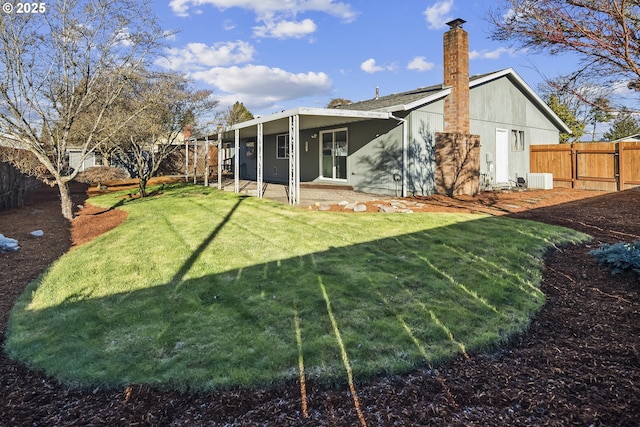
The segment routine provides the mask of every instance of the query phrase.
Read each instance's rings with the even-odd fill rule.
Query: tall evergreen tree
[[[575,116],[573,112],[566,104],[562,103],[556,94],[551,94],[547,100],[549,106],[567,126],[571,129],[572,133],[568,134],[560,133],[560,143],[569,143],[579,141],[582,136],[585,132],[585,124]]]
[[[608,141],[615,141],[630,136],[640,134],[640,120],[636,118],[628,111],[622,111],[617,116],[613,122],[611,127],[603,136],[604,139]]]

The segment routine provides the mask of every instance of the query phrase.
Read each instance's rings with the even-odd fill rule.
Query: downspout
[[[402,123],[402,187],[401,194],[403,198],[407,198],[407,184],[408,178],[407,174],[408,164],[408,135],[407,120],[403,118],[397,117],[390,113],[390,117]]]

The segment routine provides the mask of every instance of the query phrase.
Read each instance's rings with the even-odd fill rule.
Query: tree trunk
[[[143,198],[147,196],[146,187],[148,179],[146,178],[140,177],[139,180],[139,189],[140,197]]]
[[[61,204],[61,208],[63,217],[70,221],[74,218],[73,211],[73,205],[70,191],[68,181],[62,181],[58,179],[57,184],[59,189]]]

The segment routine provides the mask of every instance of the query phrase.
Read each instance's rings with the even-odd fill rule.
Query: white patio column
[[[234,192],[239,194],[240,190],[239,187],[240,157],[240,130],[236,128],[235,133],[235,143],[234,150],[235,154],[234,155],[235,159],[234,160]]]
[[[188,157],[189,159],[188,152],[188,138],[185,138],[185,181],[188,182],[189,180],[189,168]]]
[[[222,132],[219,132],[218,135],[217,148],[218,146],[218,166],[217,170],[218,180],[217,189],[222,190],[222,181],[223,159],[223,151]]]
[[[298,148],[300,136],[299,133],[299,115],[289,116],[289,204],[292,205],[298,204],[300,199],[299,195],[300,187],[300,183],[299,172],[300,168],[299,161],[299,152]]]
[[[193,139],[194,147],[193,166],[194,173],[193,180],[193,184],[197,184],[197,171],[198,147],[198,143],[197,139]]]
[[[258,198],[263,198],[263,123],[258,123],[257,128],[256,154],[257,176],[257,194]]]
[[[208,136],[205,136],[205,155],[204,176],[204,186],[208,188],[209,182],[208,183],[209,162],[209,143]]]

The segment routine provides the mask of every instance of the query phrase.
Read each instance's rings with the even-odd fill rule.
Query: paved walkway
[[[341,202],[347,202],[352,203],[386,199],[390,196],[357,192],[347,188],[342,189],[337,186],[328,185],[323,188],[322,185],[313,185],[313,187],[308,187],[302,184],[300,191],[300,207],[315,206],[322,204],[337,204]],[[270,183],[264,183],[264,197],[276,201],[287,204],[288,202],[288,186],[284,184]],[[257,182],[251,181],[241,180],[239,184],[240,193],[257,196]],[[231,178],[222,182],[224,191],[234,191],[234,182]]]

